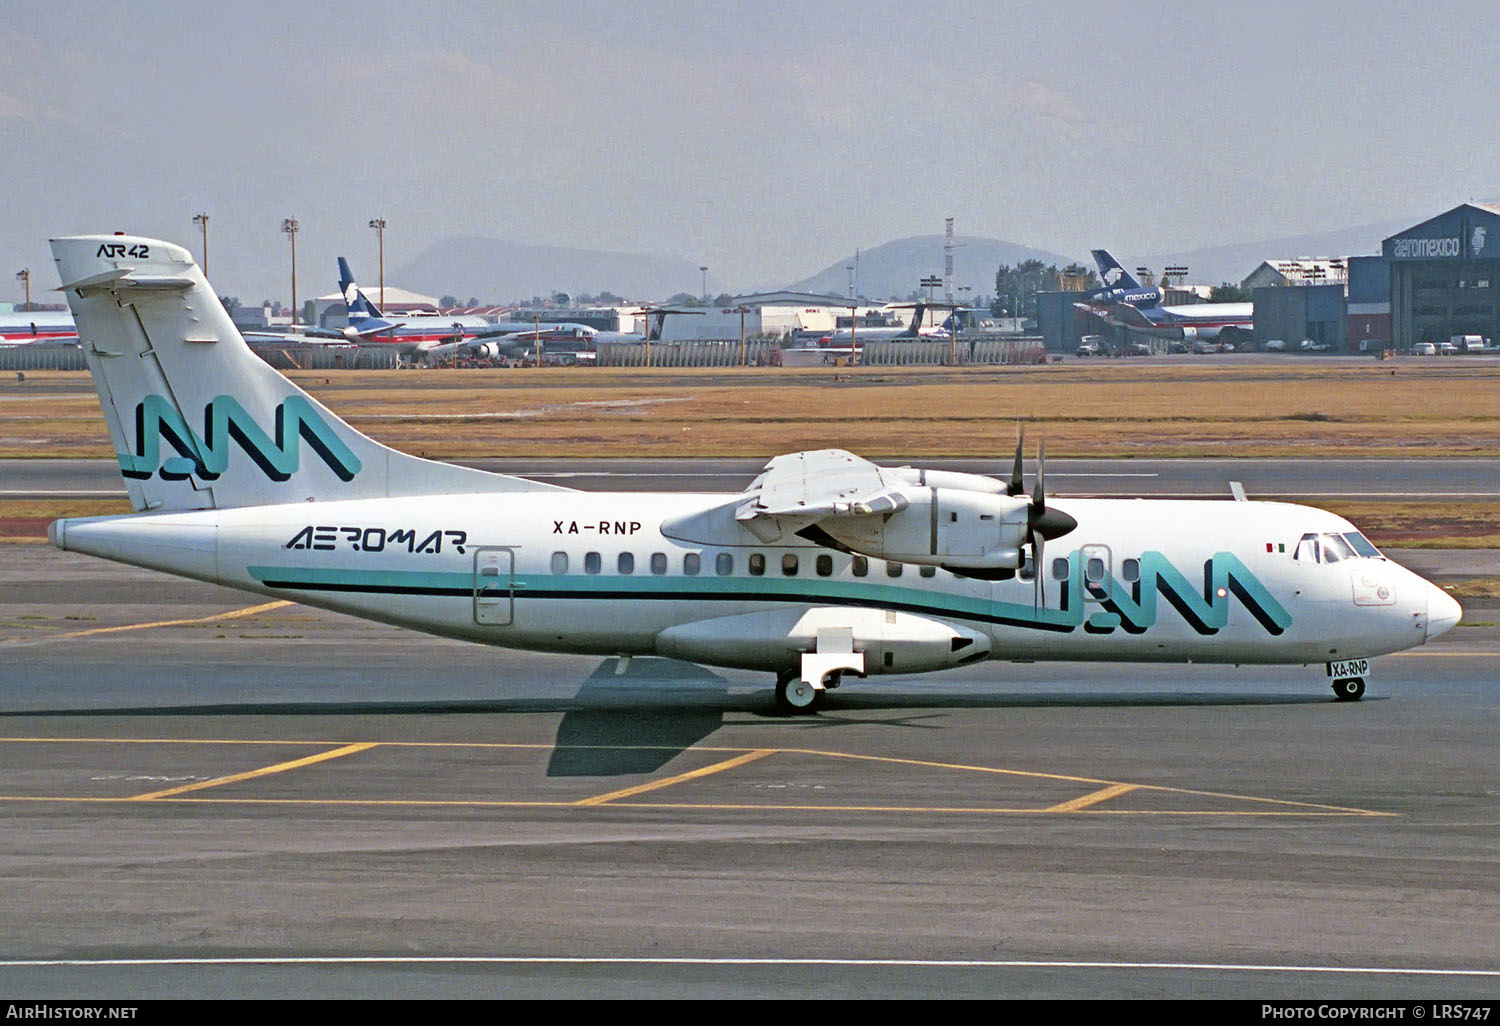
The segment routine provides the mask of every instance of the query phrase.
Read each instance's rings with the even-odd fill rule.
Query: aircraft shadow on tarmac
[[[942,730],[936,718],[946,711],[969,709],[1277,707],[1328,704],[1333,697],[1295,689],[1277,693],[1269,680],[1264,691],[1076,691],[1063,679],[1056,690],[998,692],[955,683],[939,691],[929,679],[905,691],[901,682],[854,682],[828,695],[819,714],[787,717],[777,713],[771,688],[748,690],[701,666],[669,659],[636,657],[622,668],[617,658],[604,659],[580,685],[574,697],[419,701],[320,701],[1,710],[0,719],[24,717],[189,716],[404,716],[562,713],[547,770],[548,777],[639,775],[655,771],[722,728],[726,713],[751,714],[761,726],[803,730],[877,725]],[[870,713],[895,713],[885,718],[871,718]]]
[[[700,665],[667,659],[637,658],[622,665],[618,659],[607,659],[583,682],[574,703],[558,725],[555,747],[546,772],[549,777],[629,775],[655,772],[682,752],[715,733],[723,724],[723,713],[729,705],[728,681]]]

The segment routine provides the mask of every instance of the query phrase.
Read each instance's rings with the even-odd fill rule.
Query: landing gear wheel
[[[812,713],[820,703],[823,692],[803,682],[799,674],[782,674],[778,679],[776,686],[776,700],[778,709],[783,713],[791,715]]]
[[[1365,682],[1361,677],[1336,679],[1332,685],[1337,701],[1346,702],[1359,701],[1365,692]]]

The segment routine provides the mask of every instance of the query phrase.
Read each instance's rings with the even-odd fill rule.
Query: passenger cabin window
[[[634,573],[634,557],[632,553],[626,552],[621,552],[617,561],[618,572],[623,575],[628,575]]]
[[[887,562],[886,567],[886,573],[888,577],[893,578],[901,577],[904,571],[904,564],[897,562]]]
[[[1029,580],[1033,579],[1034,573],[1033,554],[1029,551],[1025,553],[1022,564],[1018,570],[1018,577],[1023,580]]]
[[[1085,572],[1086,581],[1090,583],[1099,583],[1103,581],[1105,574],[1105,568],[1104,559],[1097,557],[1091,557],[1086,561]]]
[[[716,558],[715,567],[717,576],[727,576],[732,574],[734,569],[734,559],[732,553],[719,553]]]
[[[1140,580],[1140,565],[1138,559],[1128,558],[1121,561],[1121,576],[1124,581],[1132,583]]]
[[[855,577],[864,577],[868,575],[868,558],[859,554],[852,557],[851,571]]]
[[[650,558],[650,567],[651,573],[659,575],[667,573],[668,561],[666,553],[653,553]]]
[[[826,577],[831,575],[833,571],[833,561],[831,556],[826,554],[821,554],[816,557],[815,566],[816,572],[818,576]]]
[[[701,556],[697,553],[686,553],[683,558],[683,573],[687,576],[695,576],[700,573],[701,565]]]
[[[782,556],[782,573],[786,576],[795,576],[798,572],[799,561],[797,555],[789,553]]]
[[[1052,576],[1054,580],[1062,581],[1068,579],[1069,575],[1069,560],[1065,557],[1058,557],[1053,560],[1052,567]]]
[[[553,574],[566,574],[568,567],[568,558],[567,553],[559,551],[553,553],[551,557],[551,570]]]
[[[919,576],[926,578],[931,578],[935,576],[937,568],[935,566],[927,565],[923,565],[919,567]]]
[[[596,552],[589,552],[585,554],[584,565],[584,569],[587,574],[597,574],[601,572],[602,562],[600,553]]]
[[[760,576],[765,573],[766,565],[766,559],[764,553],[752,553],[748,561],[749,573],[754,576]]]

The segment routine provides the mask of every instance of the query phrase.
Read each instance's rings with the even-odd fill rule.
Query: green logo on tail
[[[211,482],[227,471],[232,442],[240,448],[271,481],[287,482],[299,469],[301,442],[305,442],[341,481],[350,482],[362,468],[359,460],[304,396],[291,395],[275,408],[273,436],[268,436],[236,399],[227,395],[216,396],[204,409],[204,434],[200,437],[190,428],[176,406],[160,395],[147,395],[135,408],[135,452],[117,456],[125,477],[144,481],[158,475],[164,480],[179,481],[194,477]],[[179,455],[163,458],[160,446],[164,438]]]

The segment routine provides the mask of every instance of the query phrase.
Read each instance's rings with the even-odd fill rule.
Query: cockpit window
[[[1382,558],[1380,551],[1360,533],[1356,531],[1343,534],[1343,538],[1359,556],[1369,558]]]
[[[1294,559],[1302,562],[1315,563],[1319,562],[1319,543],[1317,535],[1309,533],[1302,536],[1298,543],[1294,553]]]
[[[1322,562],[1327,563],[1334,563],[1342,560],[1355,558],[1356,554],[1350,546],[1339,534],[1327,534],[1322,537]]]

